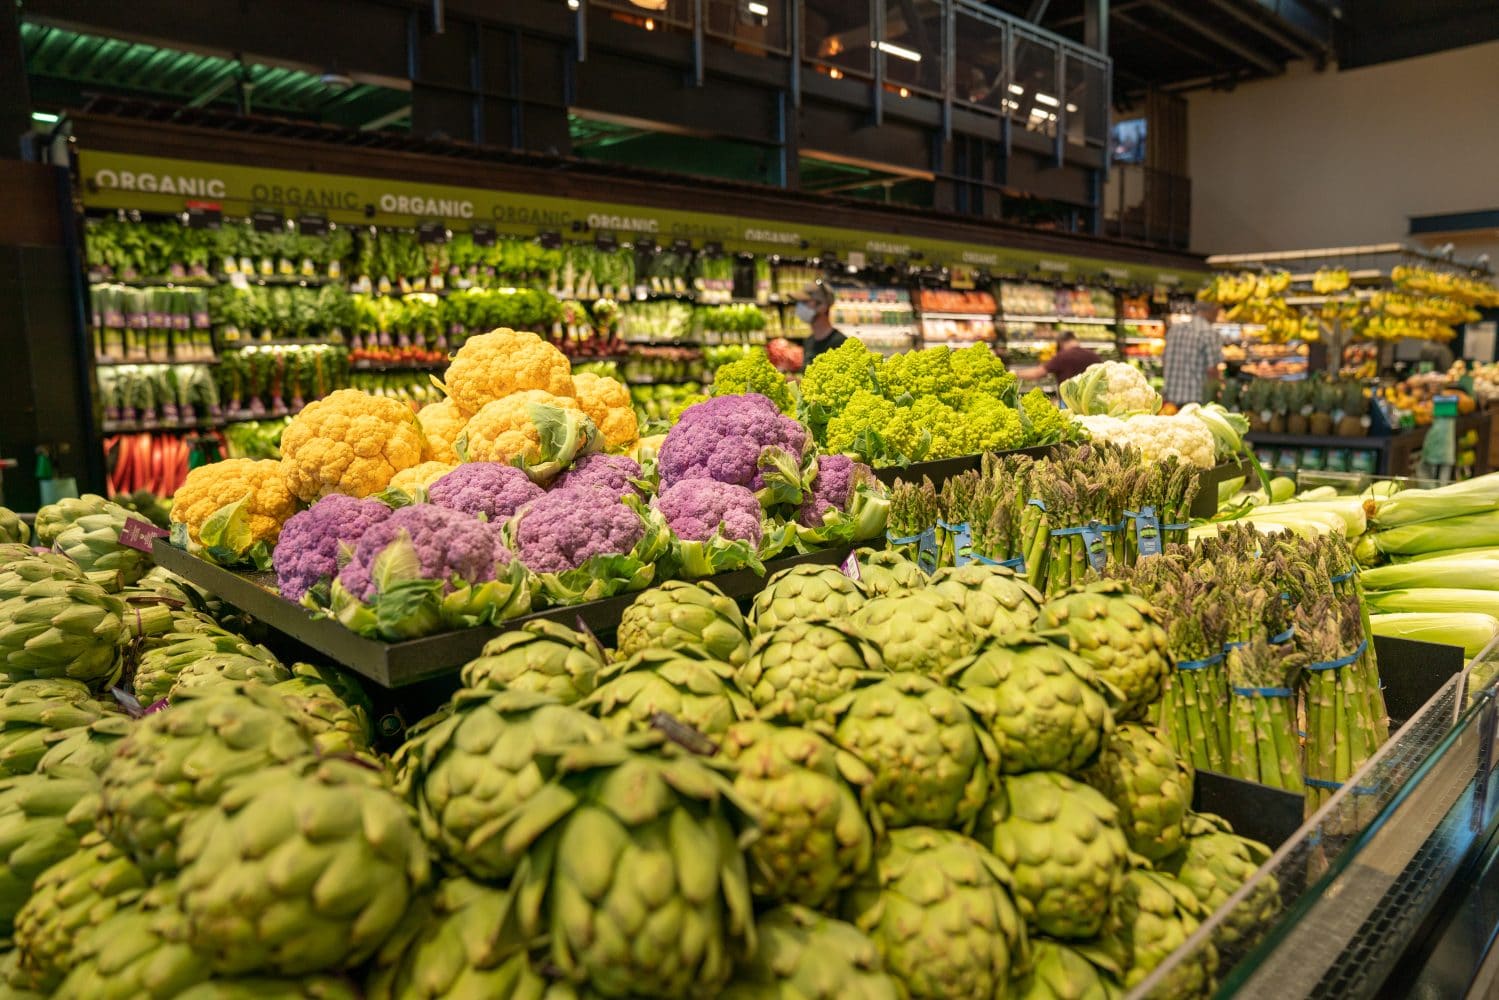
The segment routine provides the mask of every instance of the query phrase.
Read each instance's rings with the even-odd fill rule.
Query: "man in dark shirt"
[[[1059,383],[1079,374],[1092,365],[1101,363],[1102,359],[1094,350],[1081,346],[1072,332],[1063,331],[1058,336],[1056,353],[1044,364],[1018,370],[1014,373],[1021,379],[1038,380],[1050,373]]]
[[[845,335],[833,327],[830,320],[830,311],[834,301],[833,290],[820,280],[807,286],[796,297],[795,315],[810,326],[811,333],[804,343],[803,369],[809,366],[818,355],[842,345],[847,339]]]

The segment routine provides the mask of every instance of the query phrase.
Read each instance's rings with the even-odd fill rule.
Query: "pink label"
[[[148,554],[152,553],[154,537],[169,537],[169,532],[145,521],[129,517],[120,531],[118,539],[120,544]]]

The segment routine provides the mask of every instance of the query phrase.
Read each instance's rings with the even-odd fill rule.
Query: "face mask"
[[[817,309],[809,302],[804,301],[796,303],[795,310],[795,314],[802,322],[810,324],[817,314]]]

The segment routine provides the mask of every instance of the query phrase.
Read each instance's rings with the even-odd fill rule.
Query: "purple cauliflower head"
[[[557,573],[577,568],[594,556],[608,554],[626,554],[632,551],[645,534],[645,523],[636,511],[622,502],[619,496],[605,486],[586,485],[563,490],[554,490],[533,501],[521,510],[515,528],[516,558],[535,573]]]
[[[760,453],[769,448],[781,448],[800,460],[808,445],[808,433],[798,422],[780,414],[774,403],[764,395],[752,394],[716,396],[687,408],[660,448],[657,466],[663,489],[686,479],[707,478],[756,490],[765,485],[759,467]]]
[[[273,553],[273,565],[281,594],[289,600],[299,601],[307,591],[324,579],[335,577],[339,573],[338,560],[340,543],[354,544],[372,527],[390,517],[392,510],[384,504],[372,499],[361,499],[341,494],[332,494],[319,500],[311,507],[292,516],[284,525]]]
[[[366,531],[356,544],[352,559],[339,573],[339,580],[345,588],[363,600],[369,600],[376,592],[371,573],[377,556],[404,533],[410,537],[418,558],[422,578],[443,581],[445,593],[453,590],[455,578],[462,583],[478,583],[496,579],[497,565],[508,565],[512,556],[502,543],[497,525],[485,523],[474,516],[428,503],[398,509]]]
[[[552,486],[553,490],[566,489],[578,486],[599,485],[611,490],[621,497],[633,494],[639,496],[639,491],[631,481],[641,479],[643,474],[638,464],[628,456],[593,453],[575,462],[571,468],[561,474]]]
[[[846,512],[853,497],[854,490],[860,483],[873,478],[872,470],[866,465],[854,461],[845,455],[821,455],[817,460],[817,471],[811,487],[811,495],[804,502],[798,511],[798,522],[813,529],[822,526],[826,512],[830,509]]]
[[[526,503],[542,495],[544,491],[519,468],[502,463],[488,462],[463,463],[428,487],[428,498],[431,504],[472,515],[485,514],[492,523],[504,520]]]
[[[746,487],[700,478],[683,480],[664,490],[658,498],[657,506],[672,529],[679,537],[692,541],[708,541],[718,530],[725,539],[748,541],[757,545],[762,537],[761,506],[754,493]]]

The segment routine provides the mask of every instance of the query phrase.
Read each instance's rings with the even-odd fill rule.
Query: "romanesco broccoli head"
[[[978,343],[965,348],[951,351],[949,361],[951,373],[949,387],[943,392],[949,405],[961,405],[963,398],[973,394],[979,394],[1013,404],[1017,378],[993,352],[988,344]]]
[[[792,394],[784,374],[776,369],[763,349],[757,348],[743,357],[719,367],[714,372],[713,395],[718,396],[736,394],[757,393],[770,399],[782,413],[791,413],[794,407]]]
[[[1018,403],[1026,427],[1025,446],[1047,445],[1077,439],[1080,435],[1080,430],[1048,397],[1042,389],[1036,387],[1024,395]]]
[[[883,436],[885,429],[896,416],[897,406],[876,393],[865,389],[861,389],[854,393],[845,406],[833,415],[826,427],[824,445],[826,451],[836,454],[848,454],[875,461],[886,456],[870,453],[877,450],[872,445],[871,433]]]
[[[927,396],[938,397],[954,388],[950,349],[940,346],[893,355],[885,360],[881,374],[881,380],[886,398],[897,400],[908,395],[914,400]]]
[[[988,452],[1012,450],[1024,446],[1025,432],[1020,415],[1015,409],[1002,402],[998,397],[976,392],[970,392],[961,411],[975,451]]]
[[[935,460],[974,453],[972,430],[961,414],[933,395],[918,397],[911,405],[899,407],[886,429],[884,437],[890,454],[907,461]]]
[[[884,359],[878,354],[868,349],[857,338],[850,338],[836,348],[821,354],[806,368],[800,383],[803,399],[810,406],[824,409],[830,416],[842,411],[859,390],[880,394],[880,380]]]

